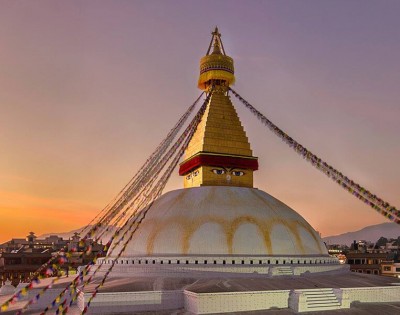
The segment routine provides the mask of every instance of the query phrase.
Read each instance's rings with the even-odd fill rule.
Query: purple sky
[[[226,51],[236,62],[236,90],[282,129],[323,159],[388,202],[400,207],[400,168],[398,164],[400,153],[400,1],[120,1],[2,1],[0,8],[0,242],[13,237],[24,237],[31,229],[37,233],[66,231],[84,225],[121,189],[200,92],[196,87],[199,60],[206,52],[212,29],[218,24]],[[260,169],[255,176],[255,186],[271,194],[295,209],[324,236],[336,234],[387,221],[383,217],[357,200],[304,161],[272,134],[233,99],[259,161]],[[176,173],[167,189],[182,188],[181,179]]]

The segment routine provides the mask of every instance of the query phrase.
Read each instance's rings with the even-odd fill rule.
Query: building
[[[378,275],[381,274],[381,263],[388,260],[388,253],[376,252],[350,252],[346,254],[347,262],[350,266],[350,270],[353,272],[372,274]]]
[[[384,276],[395,277],[400,278],[400,263],[398,262],[396,263],[392,261],[385,261],[381,262],[381,274]]]
[[[88,263],[103,249],[102,245],[94,242],[90,239],[85,240],[85,244],[80,244],[80,238],[76,232],[70,240],[66,240],[56,235],[51,235],[42,239],[36,237],[34,232],[31,232],[25,239],[13,239],[6,243],[2,244],[2,251],[0,254],[0,282],[5,283],[8,279],[15,287],[18,283],[28,281],[33,273],[41,267],[45,263],[51,259],[55,254],[61,250],[69,250],[74,249],[73,253],[67,262],[62,265],[59,269],[66,271],[71,269],[76,269],[80,266]],[[88,248],[89,244],[90,252],[82,254],[85,247]]]
[[[392,240],[392,241],[384,243],[384,245],[380,246],[371,242],[363,241],[354,241],[350,249],[344,252],[346,257],[347,264],[351,265],[349,269],[353,272],[381,275],[395,275],[395,270],[394,263],[398,263],[398,247],[396,241]]]

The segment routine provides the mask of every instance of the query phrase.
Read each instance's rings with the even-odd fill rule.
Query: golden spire
[[[249,142],[243,127],[228,94],[229,85],[234,82],[234,70],[232,58],[226,55],[217,26],[212,34],[211,41],[206,55],[200,60],[200,69],[199,88],[208,91],[213,87],[212,96],[202,119],[185,152],[184,160],[181,164],[179,172],[184,178],[184,187],[209,186],[232,186],[253,187],[253,171],[258,169],[257,157],[253,157]]]

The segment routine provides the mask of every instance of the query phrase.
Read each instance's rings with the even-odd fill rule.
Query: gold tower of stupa
[[[218,28],[215,27],[207,53],[200,61],[200,75],[198,83],[198,87],[208,93],[212,93],[210,100],[202,119],[185,152],[184,160],[180,166],[179,174],[184,177],[184,188],[203,186],[228,186],[253,187],[253,171],[258,170],[258,159],[253,156],[249,141],[235,109],[228,94],[230,85],[235,82],[233,59],[226,55]]]

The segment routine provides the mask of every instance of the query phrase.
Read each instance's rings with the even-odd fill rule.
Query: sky
[[[400,51],[400,1],[310,1],[209,1],[40,1],[0,1],[0,243],[15,237],[25,237],[31,230],[37,234],[68,231],[85,225],[113,198],[135,173],[200,92],[197,88],[199,60],[206,52],[213,28],[218,25],[227,54],[234,58],[236,80],[235,89],[254,106],[296,140],[349,177],[395,206],[400,206],[400,141]],[[385,218],[352,196],[303,160],[253,117],[237,100],[233,99],[260,165],[255,175],[255,186],[271,194],[297,211],[323,236],[333,235],[384,222]],[[183,180],[175,171],[165,191],[181,188]]]

